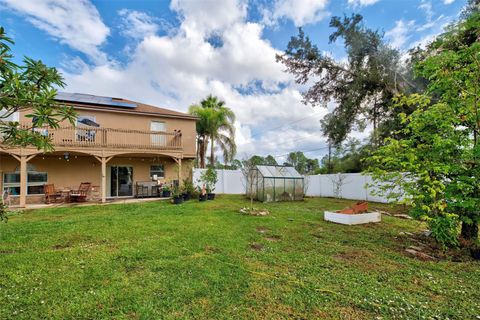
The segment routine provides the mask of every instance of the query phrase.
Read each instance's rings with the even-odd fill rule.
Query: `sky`
[[[0,0],[0,24],[14,40],[13,53],[18,63],[26,56],[41,60],[48,65],[58,68],[65,78],[66,86],[62,91],[83,93],[124,98],[184,112],[210,94],[218,96],[235,112],[237,119],[235,123],[238,152],[237,157],[241,159],[253,154],[275,156],[278,162],[283,163],[289,151],[304,151],[307,157],[320,158],[327,152],[325,139],[321,134],[319,120],[328,112],[326,108],[309,106],[302,103],[301,93],[305,88],[297,85],[291,75],[284,72],[284,66],[276,62],[275,55],[284,51],[291,36],[296,35],[299,27],[303,27],[306,33],[320,49],[338,59],[346,58],[342,43],[328,44],[328,36],[333,31],[328,24],[332,17],[358,13],[364,16],[365,26],[384,32],[385,38],[394,47],[403,52],[414,46],[424,46],[459,16],[466,0],[179,0],[165,1],[117,0],[113,1],[65,0]],[[368,135],[368,131],[352,133],[355,138],[362,139]]]

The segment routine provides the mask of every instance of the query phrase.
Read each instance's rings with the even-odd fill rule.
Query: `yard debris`
[[[422,231],[421,234],[422,236],[426,237],[430,237],[430,236],[432,232],[429,230],[424,230],[426,231]]]
[[[400,232],[399,235],[404,235],[413,236],[414,234],[410,232]]]
[[[391,216],[392,216],[392,214],[386,211],[376,209],[376,211],[384,215]]]
[[[393,216],[401,219],[413,219],[412,217],[406,214],[393,214]]]
[[[255,216],[265,216],[270,214],[270,212],[268,210],[264,209],[248,208],[244,207],[245,208],[242,208],[238,211],[242,214],[245,214]]]
[[[408,253],[421,260],[426,261],[435,261],[438,259],[421,251],[417,250],[415,250],[415,248],[420,249],[417,247],[411,246],[404,250]]]

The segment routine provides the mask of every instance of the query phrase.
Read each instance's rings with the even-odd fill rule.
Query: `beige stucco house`
[[[135,184],[139,182],[152,181],[153,177],[167,182],[181,179],[189,174],[195,155],[196,117],[191,115],[123,99],[88,95],[59,93],[56,97],[58,101],[74,108],[78,114],[76,127],[64,122],[59,129],[35,128],[50,137],[55,147],[55,152],[45,153],[34,148],[10,148],[0,145],[0,158],[1,186],[4,194],[8,192],[10,203],[22,206],[32,203],[40,203],[44,201],[43,197],[45,184],[54,184],[57,190],[78,188],[80,183],[89,181],[92,185],[89,199],[105,202],[108,198],[129,197],[135,196]],[[26,125],[31,124],[31,118],[24,117],[29,111],[23,111],[12,116],[14,120]]]

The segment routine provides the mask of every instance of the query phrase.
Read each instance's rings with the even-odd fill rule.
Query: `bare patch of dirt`
[[[210,253],[216,253],[220,252],[220,249],[207,245],[205,247],[205,252]]]
[[[273,242],[277,242],[281,240],[281,236],[275,235],[271,235],[273,236],[269,236],[265,238],[267,240]]]
[[[251,249],[257,251],[261,251],[263,249],[263,245],[259,243],[254,243],[256,242],[252,243],[251,242],[250,247]]]
[[[71,243],[67,242],[68,243],[61,244],[57,244],[52,246],[52,249],[57,250],[61,250],[69,248],[72,246]]]
[[[366,259],[372,256],[370,252],[362,250],[350,250],[348,251],[340,252],[334,256],[334,259],[344,261],[355,261],[359,260]]]
[[[396,237],[399,245],[397,248],[406,255],[421,260],[446,260],[454,262],[462,262],[471,261],[472,259],[468,248],[464,247],[458,248],[446,248],[445,250],[437,243],[433,237],[429,236],[424,232],[418,233],[402,233]]]
[[[312,236],[318,239],[323,239],[323,235],[318,233],[311,233]]]
[[[17,251],[13,250],[3,249],[5,250],[0,250],[0,254],[10,254],[17,253],[15,252]]]

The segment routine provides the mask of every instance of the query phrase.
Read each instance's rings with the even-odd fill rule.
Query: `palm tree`
[[[205,169],[205,158],[207,149],[210,142],[210,163],[212,167],[215,162],[215,158],[214,153],[216,143],[222,152],[225,163],[232,161],[236,153],[235,134],[234,122],[235,120],[235,115],[231,109],[225,106],[225,102],[210,94],[206,99],[202,100],[199,105],[192,105],[189,109],[189,113],[198,117],[197,128],[197,155],[200,160],[200,167]]]

